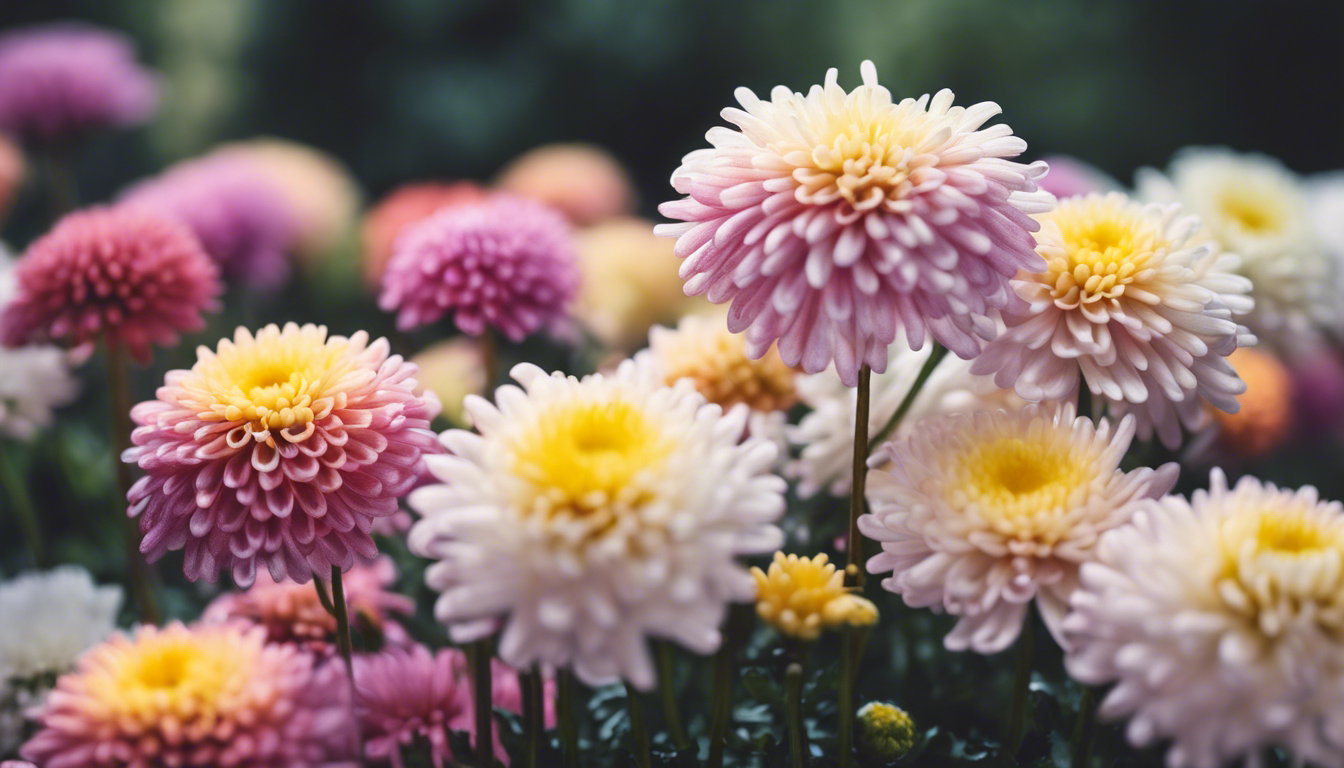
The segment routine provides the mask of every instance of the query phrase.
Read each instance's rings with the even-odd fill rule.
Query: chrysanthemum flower
[[[97,586],[87,571],[77,566],[62,566],[47,572],[31,572],[0,584],[0,616],[6,617],[0,624],[0,681],[16,679],[24,680],[63,673],[72,667],[79,656],[90,647],[104,640],[112,633],[123,598],[121,588],[114,586]]]
[[[1322,345],[1305,354],[1290,365],[1293,381],[1293,403],[1298,419],[1299,434],[1318,439],[1324,437],[1344,437],[1344,360],[1336,350]]]
[[[1126,416],[1118,425],[1076,416],[1070,404],[1055,408],[1030,405],[1019,411],[953,415],[923,422],[906,439],[883,446],[891,469],[870,471],[868,494],[872,512],[858,519],[862,534],[881,543],[882,551],[867,562],[869,573],[892,572],[881,584],[914,608],[931,607],[961,618],[944,643],[949,649],[996,653],[1015,641],[1033,599],[1056,638],[1081,564],[1092,558],[1099,535],[1129,520],[1136,500],[1159,497],[1169,491],[1177,478],[1177,465],[1123,472],[1118,467],[1134,435],[1134,419]]]
[[[562,319],[579,285],[572,236],[564,219],[552,209],[522,198],[495,194],[483,203],[449,207],[410,227],[396,242],[394,255],[388,265],[379,304],[384,310],[397,312],[397,328],[407,330],[432,323],[452,312],[454,324],[465,333],[478,336],[493,327],[514,343]]]
[[[68,403],[76,397],[80,386],[70,372],[74,356],[51,345],[28,345],[10,349],[0,345],[0,369],[5,372],[0,378],[0,435],[28,441],[42,428],[51,424],[54,408]],[[0,243],[0,316],[16,294],[17,288],[13,262],[4,246]]]
[[[61,677],[38,717],[41,730],[21,748],[23,757],[47,768],[73,768],[77,766],[255,766],[259,768],[304,768],[333,765],[348,756],[352,743],[348,727],[348,685],[338,665],[314,666],[313,658],[290,646],[266,645],[263,631],[226,626],[189,629],[176,622],[162,629],[143,625],[132,637],[116,636],[82,656],[76,671]]]
[[[815,640],[824,628],[834,628],[842,625],[867,626],[876,623],[879,614],[872,602],[856,594],[844,586],[844,571],[837,569],[824,553],[811,558],[776,552],[767,572],[755,566],[751,570],[757,589],[756,610],[760,618],[787,636],[804,640]]]
[[[1182,424],[1198,430],[1207,418],[1202,400],[1224,411],[1236,412],[1236,398],[1246,387],[1224,358],[1240,345],[1254,344],[1255,339],[1235,318],[1251,310],[1250,281],[1234,273],[1238,258],[1219,251],[1215,243],[1193,239],[1199,224],[1174,205],[1141,205],[1118,193],[1065,199],[1055,211],[1041,215],[1038,250],[1049,264],[1046,273],[1020,275],[1012,284],[1028,308],[1002,314],[1007,327],[972,364],[974,374],[994,374],[998,386],[1012,387],[1027,400],[1054,400],[1074,396],[1081,374],[1091,392],[1110,401],[1112,414],[1136,413],[1140,437],[1147,438],[1155,431],[1168,446],[1179,446]]]
[[[133,125],[146,121],[157,102],[157,84],[153,75],[137,63],[133,43],[122,35],[83,24],[61,23],[16,30],[0,37],[0,131],[17,134],[26,141],[46,143],[69,140],[98,129]]]
[[[1093,193],[1104,193],[1121,190],[1122,186],[1119,182],[1091,164],[1070,156],[1056,155],[1042,158],[1049,168],[1049,172],[1037,181],[1039,188],[1049,192],[1059,198],[1078,196]]]
[[[897,760],[914,748],[917,734],[914,721],[903,709],[887,703],[874,701],[857,710],[857,740],[860,751],[877,762],[884,763]]]
[[[1238,398],[1240,408],[1235,415],[1213,410],[1220,446],[1244,458],[1258,458],[1267,456],[1286,442],[1294,426],[1293,387],[1292,377],[1285,365],[1270,353],[1252,348],[1243,348],[1235,351],[1228,359],[1248,387]]]
[[[220,291],[216,268],[189,231],[171,219],[152,211],[120,207],[84,209],[67,215],[47,234],[31,245],[16,267],[17,294],[0,315],[0,341],[11,347],[46,340],[66,339],[79,346],[105,337],[110,344],[125,347],[132,357],[144,363],[151,358],[151,345],[175,345],[179,333],[204,328],[202,312],[217,309],[215,298]]]
[[[241,327],[213,351],[201,346],[193,369],[169,372],[155,399],[133,407],[133,446],[121,457],[147,473],[129,492],[130,514],[140,517],[141,549],[152,562],[171,550],[184,549],[187,578],[215,580],[220,569],[228,569],[241,586],[252,584],[258,563],[268,568],[273,579],[306,582],[316,573],[324,576],[333,565],[347,571],[358,557],[369,559],[378,554],[369,533],[374,520],[397,512],[397,499],[414,485],[423,469],[422,454],[437,450],[429,424],[438,411],[437,399],[420,391],[413,366],[390,354],[385,339],[369,343],[367,333],[328,337],[325,326],[287,324],[283,330],[271,324],[254,335]]]
[[[249,626],[262,626],[266,631],[267,641],[273,643],[292,643],[318,655],[334,654],[337,628],[336,621],[322,605],[313,585],[274,581],[264,570],[257,574],[257,581],[245,592],[227,593],[215,599],[203,612],[202,621],[207,624],[237,623]],[[407,616],[414,613],[414,602],[411,598],[389,591],[397,576],[396,567],[388,557],[381,557],[370,563],[357,563],[343,578],[344,591],[352,623],[366,630],[373,630],[390,642],[401,644],[407,641],[407,635],[393,619],[395,615]]]
[[[401,234],[410,226],[445,208],[483,201],[488,193],[472,182],[445,183],[425,182],[404,185],[395,189],[376,204],[366,215],[361,228],[361,237],[363,245],[363,271],[367,285],[380,290],[386,268],[394,253],[394,247]]]
[[[742,408],[724,415],[684,380],[669,388],[652,368],[625,361],[611,374],[569,379],[522,363],[511,374],[522,386],[502,386],[496,393],[497,406],[475,396],[467,398],[467,411],[480,434],[452,429],[441,436],[451,455],[427,457],[431,472],[445,484],[419,488],[409,496],[412,506],[426,516],[411,530],[410,547],[418,555],[438,560],[427,572],[427,583],[441,593],[435,612],[460,642],[480,637],[505,620],[498,654],[513,667],[528,668],[534,663],[572,669],[589,685],[622,678],[641,688],[652,687],[656,675],[644,640],[650,636],[671,639],[701,654],[715,650],[727,602],[753,599],[753,581],[735,556],[774,551],[783,539],[773,523],[783,511],[784,481],[769,473],[777,448],[762,438],[741,439],[747,416]]]
[[[1146,168],[1137,177],[1138,194],[1147,199],[1179,202],[1189,211],[1199,216],[1205,228],[1200,236],[1213,239],[1241,258],[1238,272],[1251,280],[1254,309],[1246,322],[1257,335],[1280,346],[1293,349],[1303,334],[1315,335],[1320,328],[1337,327],[1344,317],[1340,304],[1339,267],[1333,265],[1312,227],[1308,203],[1300,179],[1275,159],[1257,154],[1242,155],[1223,149],[1190,148],[1178,155],[1169,168],[1167,177]]]
[[[271,288],[283,282],[291,272],[289,262],[297,241],[298,220],[279,186],[250,159],[234,153],[218,153],[180,163],[159,176],[137,184],[122,197],[125,204],[150,207],[177,218],[195,234],[210,257],[218,263],[225,278],[254,287]]]
[[[619,218],[579,231],[576,236],[581,285],[573,307],[574,317],[607,347],[619,350],[634,350],[646,343],[649,329],[658,324],[671,325],[689,312],[712,306],[702,299],[684,295],[673,241],[654,235],[654,223],[634,218]]]
[[[735,94],[743,109],[725,109],[722,116],[741,130],[716,127],[706,135],[713,148],[690,153],[672,177],[673,188],[689,197],[660,206],[662,214],[686,223],[659,226],[659,234],[675,235],[688,295],[706,295],[712,303],[732,302],[728,323],[732,332],[746,331],[752,355],[760,356],[775,342],[784,361],[814,374],[833,362],[846,385],[854,385],[863,363],[880,373],[888,363],[887,348],[903,329],[912,349],[923,347],[928,334],[965,359],[975,356],[994,325],[984,316],[993,310],[1019,305],[1007,282],[1020,270],[1041,271],[1045,262],[1034,252],[1031,234],[1039,227],[1027,214],[1050,210],[1054,197],[1035,189],[1045,164],[1022,165],[1009,161],[1027,147],[1005,124],[980,130],[1000,109],[992,102],[953,108],[951,91],[894,103],[870,62],[863,62],[863,85],[848,94],[839,87],[835,69],[805,96],[778,86],[766,102],[742,87]]]
[[[419,368],[419,379],[425,388],[435,394],[443,405],[443,415],[455,424],[466,425],[464,401],[468,395],[481,395],[487,386],[486,361],[484,351],[477,340],[463,337],[457,337],[429,346],[410,359]]]
[[[1073,676],[1088,684],[1116,683],[1100,706],[1103,717],[1130,717],[1128,739],[1140,747],[1162,738],[1173,739],[1166,763],[1174,768],[1214,768],[1245,757],[1255,766],[1264,747],[1274,743],[1291,749],[1298,760],[1324,766],[1344,764],[1344,545],[1344,505],[1320,500],[1314,487],[1289,492],[1245,476],[1230,490],[1222,471],[1214,469],[1209,492],[1197,491],[1189,502],[1177,496],[1144,503],[1131,524],[1105,534],[1097,549],[1096,562],[1086,564],[1064,628],[1069,641],[1066,665]]]
[[[857,393],[854,388],[845,386],[833,368],[821,373],[799,376],[795,383],[802,402],[812,410],[794,426],[785,428],[789,441],[801,449],[797,458],[786,465],[785,475],[799,479],[798,494],[805,499],[823,490],[836,497],[850,496]],[[1017,409],[1025,403],[1011,391],[996,387],[990,377],[970,375],[970,362],[946,356],[937,366],[918,393],[893,438],[905,436],[921,420],[951,413],[971,413],[1002,408]],[[890,348],[890,361],[885,372],[871,378],[869,434],[874,436],[895,415],[933,350],[932,344],[913,352],[899,341]]]
[[[512,161],[501,173],[496,185],[499,189],[544,203],[560,211],[577,226],[590,226],[631,213],[635,206],[635,193],[626,172],[611,154],[597,147],[583,144],[552,144],[535,148]]]

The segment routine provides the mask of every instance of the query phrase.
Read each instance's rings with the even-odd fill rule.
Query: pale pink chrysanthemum
[[[534,148],[515,159],[501,172],[496,184],[499,189],[542,202],[560,211],[577,226],[592,226],[632,212],[635,207],[636,195],[628,175],[614,156],[600,147],[581,144],[549,144]]]
[[[0,341],[11,347],[36,341],[64,339],[80,346],[104,338],[113,346],[123,346],[137,361],[146,362],[151,358],[151,345],[171,346],[177,342],[178,333],[203,329],[202,312],[217,310],[216,296],[221,292],[216,268],[189,230],[159,213],[124,207],[95,207],[68,214],[47,234],[31,245],[16,267],[17,292],[0,317]]]
[[[264,627],[270,643],[292,643],[318,655],[329,655],[335,652],[337,626],[335,618],[324,608],[313,586],[291,582],[277,582],[263,569],[253,586],[243,592],[227,593],[215,599],[203,612],[202,621],[208,624],[237,623]],[[388,642],[402,644],[408,642],[408,635],[394,619],[394,615],[408,616],[414,613],[415,605],[411,598],[389,591],[397,576],[397,570],[390,558],[382,556],[369,563],[357,563],[343,578],[344,591],[352,623],[361,628],[379,633]]]
[[[384,310],[397,312],[397,328],[407,330],[432,323],[451,312],[457,328],[476,336],[493,327],[515,342],[562,319],[579,286],[573,238],[567,223],[559,213],[531,200],[500,194],[474,205],[455,206],[438,213],[406,230],[396,242],[394,255],[388,265],[379,304]]]
[[[61,677],[36,718],[40,729],[21,749],[22,757],[46,768],[139,768],[143,766],[247,766],[251,768],[312,768],[346,765],[353,745],[349,730],[349,686],[338,664],[317,665],[313,657],[292,646],[266,644],[263,630],[228,626],[188,628],[176,622],[164,628],[142,626],[130,637],[118,635],[84,655],[75,671]]]
[[[429,424],[440,408],[437,399],[417,385],[414,366],[392,355],[384,338],[370,344],[366,332],[328,337],[325,326],[287,324],[283,329],[271,324],[254,335],[242,327],[214,351],[201,346],[193,369],[170,371],[155,398],[132,408],[134,446],[121,457],[147,473],[129,492],[130,514],[141,518],[142,550],[152,562],[170,550],[185,549],[184,571],[189,579],[216,580],[219,570],[228,568],[239,585],[251,585],[258,563],[268,568],[273,579],[303,582],[336,566],[348,571],[357,557],[369,559],[378,554],[369,532],[375,520],[398,512],[397,499],[415,485],[424,469],[422,454],[439,450]]]
[[[838,84],[835,68],[805,96],[777,86],[765,102],[743,87],[735,94],[743,109],[728,108],[721,114],[740,130],[716,127],[706,135],[713,148],[690,152],[672,178],[673,188],[689,197],[660,206],[662,214],[685,223],[659,225],[659,234],[676,236],[686,294],[704,294],[712,303],[732,302],[728,323],[733,332],[746,331],[752,355],[763,355],[776,340],[783,361],[814,374],[833,361],[845,385],[854,386],[862,364],[883,373],[888,361],[887,348],[902,330],[914,350],[923,347],[928,334],[967,360],[995,330],[986,313],[1020,305],[1008,282],[1019,270],[1040,271],[1046,264],[1033,250],[1036,224],[1027,214],[1050,210],[1054,198],[1036,189],[1036,180],[1047,171],[1044,162],[1025,165],[1009,161],[1027,148],[1007,125],[980,127],[1001,110],[992,102],[953,108],[951,91],[894,103],[871,62],[862,63],[863,85],[848,94]]]
[[[223,152],[178,163],[160,175],[135,185],[122,197],[125,204],[150,207],[177,218],[195,234],[208,254],[218,263],[225,278],[258,288],[272,288],[284,282],[290,274],[290,260],[298,242],[299,224],[296,213],[279,186],[253,160],[238,153]]]
[[[72,140],[97,129],[134,125],[146,121],[156,104],[159,90],[154,75],[136,61],[134,44],[123,35],[84,24],[59,23],[17,30],[0,37],[0,131],[11,132],[30,142],[49,143]]]

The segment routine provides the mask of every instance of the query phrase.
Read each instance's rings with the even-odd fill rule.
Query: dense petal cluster
[[[236,583],[251,585],[259,563],[278,581],[289,579],[303,583],[335,566],[348,571],[357,557],[372,558],[378,553],[369,532],[375,520],[395,514],[398,499],[416,483],[424,467],[422,454],[438,449],[429,423],[440,410],[435,396],[421,392],[413,366],[390,353],[385,339],[369,343],[367,333],[328,337],[326,327],[290,324],[281,329],[271,324],[254,335],[242,327],[214,351],[200,346],[196,364],[189,370],[169,371],[155,399],[136,405],[131,414],[137,426],[122,460],[138,464],[146,474],[129,492],[130,514],[140,517],[141,549],[153,562],[170,550],[184,549],[187,578],[215,580],[221,568],[230,570]]]
[[[28,142],[49,143],[74,139],[88,132],[104,128],[135,125],[146,120],[157,103],[158,89],[155,77],[137,63],[133,43],[120,34],[80,24],[66,23],[20,29],[0,37],[0,131],[16,134]]]
[[[120,206],[113,208],[90,208],[67,215],[51,231],[31,245],[16,267],[17,292],[0,317],[0,341],[11,347],[45,340],[64,339],[79,345],[105,338],[111,345],[124,347],[136,360],[149,361],[152,343],[167,347],[177,342],[178,333],[203,329],[202,311],[214,311],[220,288],[216,268],[191,232],[170,218],[156,212]]]
[[[745,409],[724,414],[683,379],[670,388],[652,369],[627,360],[609,375],[568,378],[522,363],[511,372],[521,386],[501,386],[493,403],[469,396],[467,411],[480,434],[451,429],[441,437],[451,455],[428,457],[429,469],[445,484],[425,486],[410,494],[411,505],[425,516],[410,532],[411,551],[438,561],[426,571],[429,585],[442,593],[435,612],[459,640],[475,638],[504,622],[498,653],[510,665],[524,669],[535,663],[572,668],[589,685],[621,678],[645,689],[656,679],[645,639],[650,636],[671,639],[701,654],[716,649],[727,602],[753,599],[753,581],[736,556],[774,551],[783,541],[774,523],[783,511],[783,481],[770,473],[776,446],[760,438],[741,439],[746,422]]]
[[[60,678],[38,718],[40,729],[21,749],[23,757],[47,768],[124,767],[159,765],[210,767],[232,765],[254,768],[314,768],[339,765],[350,753],[347,683],[337,665],[315,666],[313,658],[291,646],[267,645],[262,631],[227,626],[190,629],[174,623],[162,629],[144,625],[130,637],[118,635],[81,657],[77,670]]]
[[[1155,430],[1165,444],[1175,448],[1181,440],[1181,424],[1198,430],[1207,420],[1204,401],[1230,413],[1237,410],[1236,396],[1246,388],[1225,358],[1240,345],[1254,344],[1255,338],[1236,319],[1253,309],[1250,281],[1236,274],[1237,257],[1220,251],[1216,243],[1196,238],[1199,223],[1175,205],[1139,204],[1118,193],[1070,198],[1042,216],[1037,249],[1048,263],[1045,273],[1019,275],[1012,285],[1026,303],[1025,310],[1003,312],[1007,327],[972,364],[974,374],[994,374],[998,386],[1012,387],[1027,400],[1054,400],[1074,396],[1081,376],[1092,393],[1110,401],[1112,414],[1136,413],[1139,435],[1146,440]]]
[[[856,594],[844,586],[845,573],[829,562],[826,554],[819,554],[811,558],[777,552],[767,571],[754,566],[751,571],[757,587],[757,613],[760,618],[787,636],[804,640],[816,640],[824,628],[834,628],[842,625],[867,626],[876,623],[879,614],[872,602]]]
[[[961,618],[944,643],[950,649],[994,653],[1010,645],[1017,637],[1033,599],[1055,636],[1077,583],[1079,566],[1093,557],[1099,535],[1127,521],[1139,499],[1160,497],[1171,489],[1178,475],[1176,464],[1124,472],[1118,467],[1134,436],[1134,418],[1126,417],[1117,424],[1075,416],[1073,405],[1049,408],[1030,404],[1020,411],[952,415],[922,422],[906,439],[883,446],[891,468],[871,470],[868,485],[872,513],[858,519],[862,534],[881,543],[882,551],[867,561],[870,573],[891,572],[881,586],[896,593],[911,607],[931,607]]]
[[[397,312],[397,328],[408,330],[435,322],[450,313],[457,328],[476,336],[493,327],[514,343],[562,319],[579,286],[573,239],[566,221],[555,211],[529,200],[498,194],[481,203],[449,207],[412,226],[397,240],[384,279],[379,304],[384,310]]]
[[[1035,188],[1046,165],[1010,162],[1027,147],[1005,124],[980,129],[1000,108],[991,102],[955,108],[951,91],[895,103],[870,62],[863,62],[863,84],[848,94],[838,85],[836,69],[805,96],[777,86],[765,102],[743,87],[734,94],[744,109],[726,108],[722,116],[740,129],[714,128],[706,136],[713,148],[691,152],[672,176],[673,187],[687,198],[661,205],[662,214],[685,223],[660,225],[659,233],[677,236],[686,293],[732,304],[728,323],[733,332],[746,331],[752,355],[761,355],[775,342],[784,361],[816,374],[833,362],[843,381],[852,387],[863,363],[882,373],[888,362],[887,348],[903,330],[912,348],[921,348],[930,335],[965,359],[974,356],[994,326],[985,315],[997,309],[1018,306],[1008,282],[1019,270],[1040,271],[1045,263],[1034,251],[1031,233],[1039,227],[1027,214],[1050,210],[1054,197]]]
[[[443,209],[463,204],[482,202],[486,197],[486,191],[471,182],[443,183],[426,182],[407,184],[395,189],[378,202],[366,215],[361,228],[361,236],[363,247],[363,271],[367,284],[374,289],[380,288],[387,266],[393,255],[397,240],[408,227]]]
[[[149,207],[178,219],[194,233],[204,249],[219,266],[225,278],[255,287],[272,288],[283,282],[290,273],[289,262],[299,234],[297,217],[281,189],[254,160],[240,154],[231,152],[214,154],[180,163],[159,176],[137,184],[123,196],[124,204]]]
[[[1173,739],[1166,763],[1174,768],[1215,768],[1244,757],[1257,766],[1261,751],[1272,743],[1290,748],[1298,760],[1324,766],[1344,763],[1344,583],[1344,505],[1320,500],[1314,488],[1286,491],[1245,476],[1230,490],[1222,472],[1214,469],[1210,491],[1197,491],[1189,501],[1176,496],[1144,503],[1130,524],[1105,534],[1098,546],[1095,562],[1084,565],[1064,629],[1069,640],[1066,663],[1071,675],[1089,684],[1115,683],[1101,705],[1103,717],[1129,717],[1128,738],[1140,747],[1165,738]]]

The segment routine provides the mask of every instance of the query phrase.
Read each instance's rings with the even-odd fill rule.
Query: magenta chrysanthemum
[[[416,367],[390,354],[386,339],[369,343],[367,333],[328,337],[326,327],[288,323],[283,330],[271,324],[254,335],[241,327],[213,351],[201,346],[193,369],[169,371],[156,399],[138,404],[131,414],[138,427],[123,458],[148,473],[129,492],[130,514],[141,518],[142,550],[152,562],[171,550],[184,549],[187,578],[215,580],[221,568],[230,569],[236,583],[251,585],[258,562],[268,568],[273,579],[303,582],[336,566],[348,571],[358,557],[373,558],[378,552],[369,532],[375,520],[397,512],[397,498],[414,486],[424,468],[422,454],[439,450],[429,423],[439,410],[438,399],[422,390],[414,378]]]
[[[17,294],[0,316],[0,341],[10,346],[45,340],[66,339],[77,345],[105,338],[114,345],[124,346],[134,358],[143,362],[151,359],[151,344],[174,345],[180,332],[203,329],[202,312],[217,309],[215,298],[220,291],[216,268],[189,231],[170,219],[150,211],[119,207],[86,209],[67,215],[46,235],[34,243],[16,266]]]
[[[713,303],[732,302],[727,324],[733,332],[746,331],[751,355],[761,357],[776,340],[784,362],[817,374],[833,360],[844,383],[853,387],[863,363],[884,372],[888,361],[887,348],[903,330],[913,350],[922,348],[928,333],[963,358],[972,358],[995,330],[986,313],[1019,304],[1008,283],[1019,270],[1040,271],[1046,264],[1033,250],[1036,224],[1027,214],[1050,210],[1054,198],[1035,187],[1047,166],[1010,162],[1027,147],[1006,125],[980,127],[1001,110],[992,102],[953,108],[951,91],[894,103],[871,62],[862,63],[863,85],[848,94],[838,84],[835,68],[805,96],[779,85],[765,102],[743,87],[734,94],[744,109],[726,108],[721,115],[740,129],[712,128],[706,136],[713,148],[690,152],[672,177],[673,188],[689,197],[659,206],[665,216],[685,223],[659,225],[658,234],[675,236],[687,295],[704,294]]]
[[[127,768],[147,766],[282,768],[312,768],[345,765],[354,744],[348,729],[348,684],[338,665],[315,666],[314,658],[292,646],[266,645],[263,631],[227,626],[190,629],[175,623],[165,628],[141,627],[133,637],[117,636],[82,656],[76,671],[61,677],[37,718],[41,730],[21,748],[23,757],[45,768]]]
[[[133,43],[123,35],[81,24],[63,23],[22,29],[0,37],[0,131],[14,133],[29,141],[52,142],[67,140],[100,128],[135,125],[146,120],[157,103],[157,84],[153,75],[137,63]]]
[[[397,241],[385,275],[379,305],[385,310],[398,312],[397,328],[408,330],[434,322],[450,312],[457,327],[468,334],[479,335],[491,326],[515,342],[563,318],[579,284],[574,246],[569,228],[562,215],[540,204],[501,193],[478,204],[454,206],[408,228]]]
[[[175,217],[193,231],[206,251],[220,266],[225,278],[256,287],[269,288],[282,283],[290,273],[290,258],[297,245],[298,219],[282,191],[253,161],[236,153],[221,153],[180,163],[159,176],[136,185],[124,197],[125,203],[152,207]]]

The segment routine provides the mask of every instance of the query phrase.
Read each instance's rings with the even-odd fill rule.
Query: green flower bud
[[[886,762],[895,760],[907,753],[915,744],[915,725],[913,719],[903,710],[893,705],[879,702],[870,702],[858,711],[858,745],[862,753],[869,758]]]

